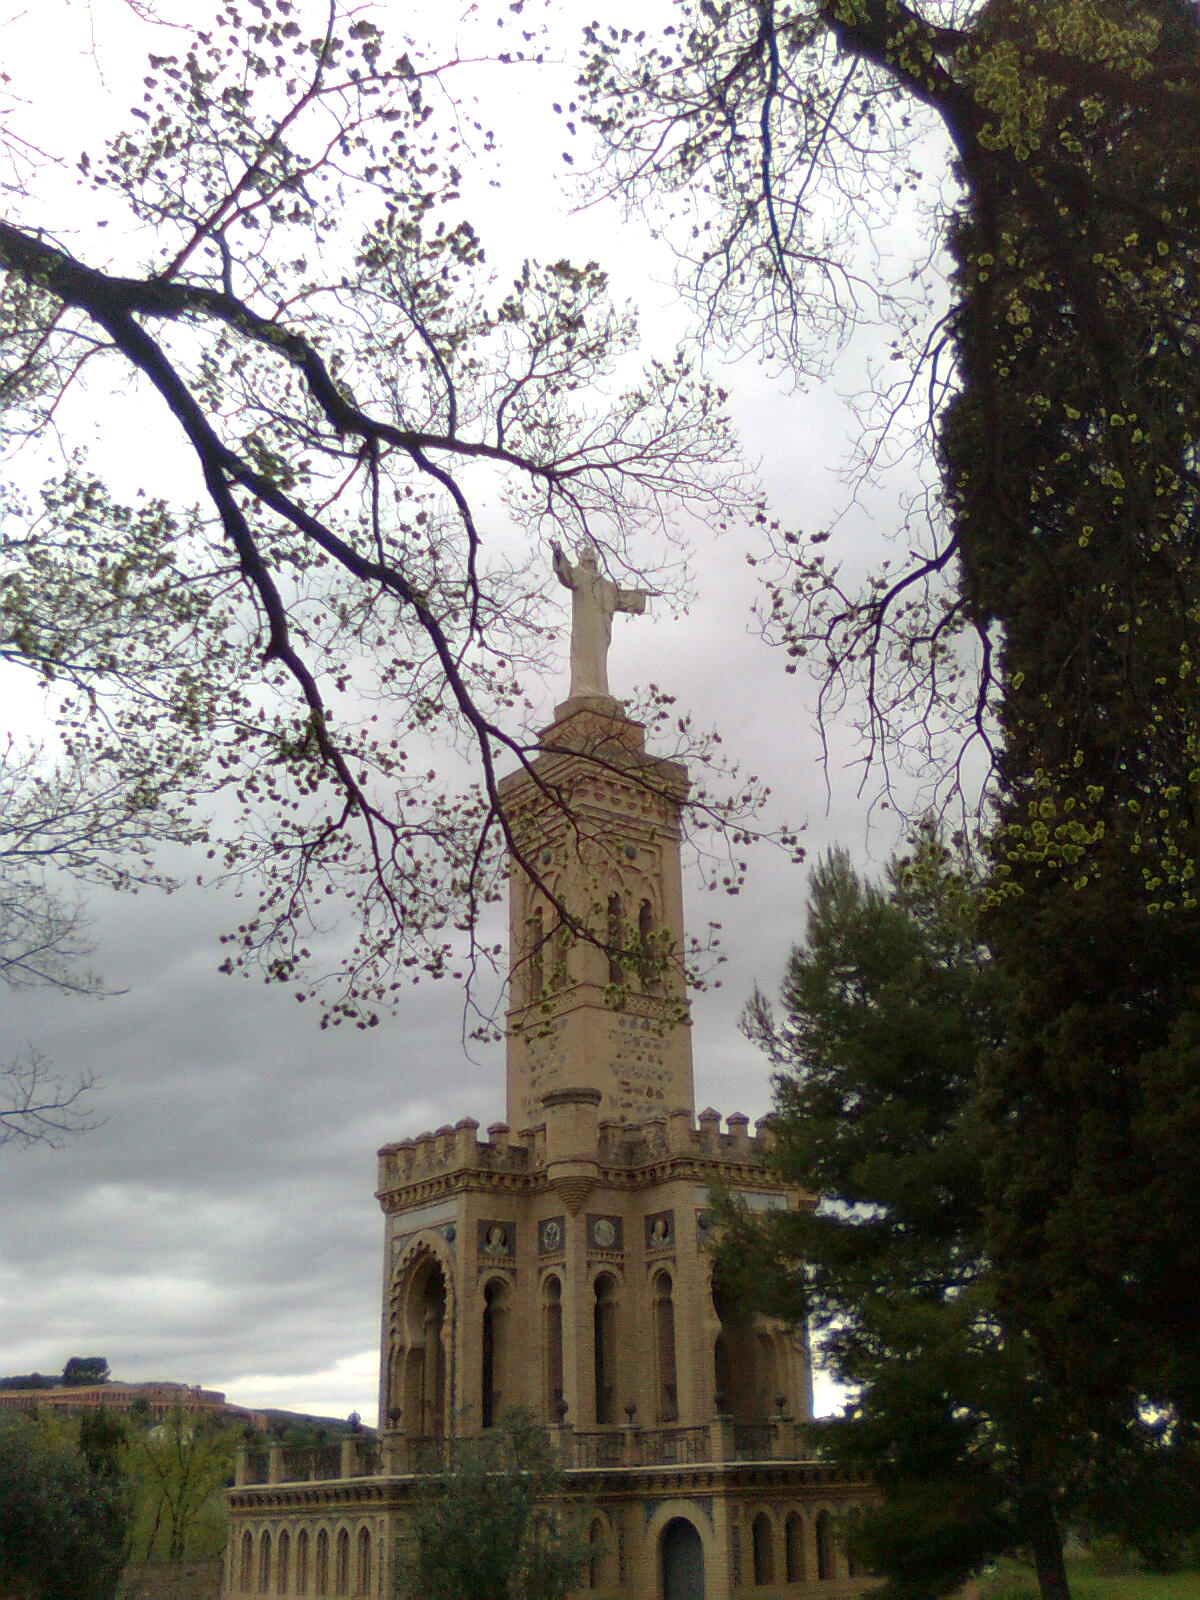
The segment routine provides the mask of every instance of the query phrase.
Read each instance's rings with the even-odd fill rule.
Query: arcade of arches
[[[258,1474],[244,1467],[230,1499],[233,1532],[226,1558],[226,1596],[393,1596],[393,1553],[425,1470],[442,1462],[452,1437],[495,1428],[515,1408],[539,1416],[562,1456],[569,1500],[588,1518],[584,1594],[600,1600],[735,1600],[866,1595],[872,1583],[851,1570],[844,1525],[869,1488],[806,1456],[800,1427],[811,1414],[810,1369],[803,1335],[743,1313],[713,1282],[708,1233],[712,1189],[734,1194],[751,1210],[811,1205],[811,1198],[783,1186],[765,1162],[770,1126],[694,1108],[690,1025],[681,974],[684,941],[679,846],[686,773],[644,752],[642,731],[613,700],[593,696],[563,705],[533,764],[501,785],[511,830],[540,872],[536,885],[515,868],[510,877],[511,1004],[506,1057],[507,1119],[481,1131],[471,1118],[380,1150],[378,1192],[385,1223],[379,1449],[344,1455],[337,1478],[312,1482],[281,1457]],[[566,904],[598,931],[596,943],[564,935],[554,904]]]

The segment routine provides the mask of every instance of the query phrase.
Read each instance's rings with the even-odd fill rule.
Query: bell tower
[[[514,1130],[539,1124],[544,1096],[583,1085],[599,1093],[598,1120],[635,1124],[693,1108],[691,1033],[686,997],[680,852],[681,811],[689,786],[683,766],[645,753],[643,725],[627,718],[620,703],[606,694],[569,697],[540,738],[536,756],[501,783],[501,798],[513,841],[510,886],[511,971],[507,1053],[507,1116]]]
[[[238,1464],[223,1592],[233,1600],[260,1600],[267,1591],[296,1600],[325,1591],[382,1599],[397,1592],[397,1564],[431,1480],[454,1461],[459,1439],[482,1438],[520,1412],[538,1419],[564,1473],[564,1509],[587,1507],[587,1594],[599,1600],[645,1600],[652,1595],[728,1600],[771,1590],[864,1600],[875,1580],[853,1574],[838,1531],[869,1491],[862,1477],[809,1458],[810,1374],[805,1332],[747,1312],[713,1275],[714,1190],[731,1195],[749,1212],[813,1207],[770,1164],[771,1124],[706,1108],[694,1114],[690,1024],[685,989],[680,840],[689,779],[681,765],[646,753],[644,729],[606,689],[612,614],[640,611],[645,595],[610,582],[586,548],[574,563],[555,550],[555,573],[573,593],[571,691],[527,760],[500,784],[500,802],[510,841],[511,970],[507,1052],[508,1120],[481,1130],[471,1117],[382,1146],[376,1193],[384,1215],[379,1442],[351,1434],[335,1462],[296,1460],[280,1446]]]

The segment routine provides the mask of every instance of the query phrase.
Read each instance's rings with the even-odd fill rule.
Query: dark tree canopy
[[[989,1068],[988,1230],[1006,1302],[1079,1403],[1135,1418],[1146,1403],[1200,1418],[1200,1373],[1193,1336],[1200,1279],[1196,1130],[1200,711],[1193,658],[1200,607],[1200,389],[1195,380],[1200,320],[1200,15],[1186,0],[993,0],[981,3],[825,0],[703,2],[655,45],[595,29],[583,82],[622,186],[678,206],[704,191],[685,254],[713,329],[808,365],[807,329],[836,333],[880,308],[852,287],[857,226],[910,181],[922,129],[941,125],[952,165],[941,240],[951,264],[950,308],[922,340],[903,382],[927,388],[940,486],[923,551],[904,527],[904,556],[857,592],[818,543],[787,533],[791,570],[775,589],[771,626],[794,657],[809,656],[828,696],[856,676],[865,679],[872,736],[891,751],[957,717],[990,747],[999,830],[994,836],[988,938],[1012,985],[1005,1047]]]
[[[125,1558],[125,1545],[131,1510],[123,1480],[107,1470],[96,1470],[75,1446],[49,1438],[36,1423],[20,1417],[0,1423],[0,1584],[5,1594],[24,1600],[110,1600],[116,1594]]]
[[[110,1368],[107,1359],[102,1356],[81,1357],[73,1356],[68,1359],[63,1370],[61,1381],[64,1385],[75,1386],[102,1384],[108,1381],[110,1376]]]
[[[1182,1486],[1197,1479],[1195,1456],[1148,1417],[1097,1437],[1056,1383],[1027,1328],[1011,1319],[987,1248],[982,1179],[991,1137],[978,1100],[981,1071],[1004,1042],[1008,981],[980,938],[980,878],[926,829],[880,887],[861,880],[841,853],[821,862],[813,876],[805,943],[791,954],[777,1012],[759,995],[748,1013],[749,1032],[766,1048],[776,1069],[775,1164],[786,1179],[823,1198],[817,1210],[735,1218],[722,1257],[750,1304],[811,1323],[828,1369],[852,1395],[840,1420],[815,1426],[823,1451],[874,1476],[882,1499],[865,1510],[856,1533],[866,1565],[884,1576],[886,1600],[927,1600],[953,1591],[997,1554],[1030,1550],[1045,1600],[1067,1595],[1061,1529],[1082,1518],[1157,1553],[1195,1525]]]

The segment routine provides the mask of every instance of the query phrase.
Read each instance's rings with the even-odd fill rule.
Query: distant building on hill
[[[77,1415],[102,1408],[124,1413],[147,1406],[151,1421],[160,1422],[177,1409],[192,1413],[204,1413],[247,1424],[262,1431],[267,1425],[267,1414],[228,1403],[224,1393],[169,1381],[138,1383],[109,1381],[92,1385],[62,1385],[0,1390],[0,1412],[32,1412],[45,1409],[68,1415]]]

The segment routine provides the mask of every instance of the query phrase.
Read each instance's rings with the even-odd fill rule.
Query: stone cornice
[[[632,1191],[655,1187],[674,1181],[686,1181],[697,1185],[717,1183],[737,1191],[751,1189],[783,1194],[793,1189],[764,1166],[754,1162],[737,1161],[691,1152],[664,1155],[637,1167],[598,1165],[595,1187]],[[505,1195],[525,1197],[548,1191],[549,1185],[544,1167],[533,1171],[493,1170],[466,1166],[450,1172],[430,1175],[409,1183],[377,1191],[376,1198],[388,1214],[415,1208],[440,1199],[469,1193]]]

